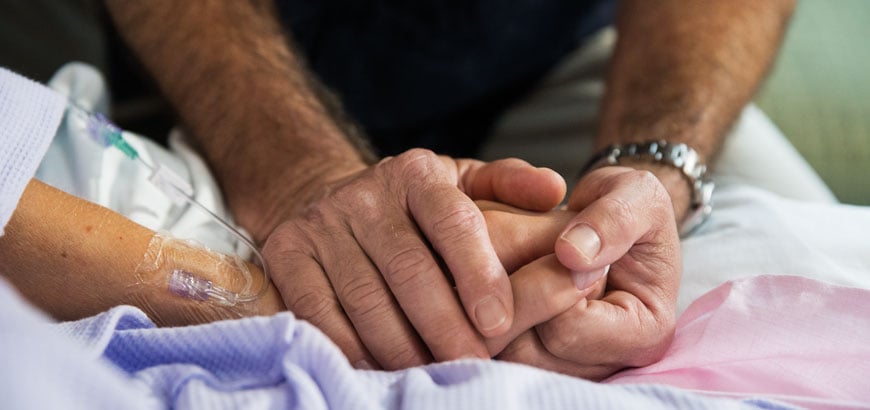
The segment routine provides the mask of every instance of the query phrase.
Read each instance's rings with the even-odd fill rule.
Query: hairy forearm
[[[794,0],[741,0],[717,1],[695,0],[622,0],[617,21],[619,39],[611,64],[597,142],[599,149],[613,143],[663,140],[685,143],[692,147],[708,162],[712,160],[727,131],[745,104],[749,101],[772,62],[794,5]],[[665,183],[669,190],[681,191],[674,198],[687,198],[688,188],[675,172]],[[685,211],[685,203],[674,203],[678,217]],[[664,169],[653,168],[654,172],[667,173]]]
[[[224,1],[218,0],[196,1],[155,0],[143,2],[120,0],[108,0],[109,9],[121,33],[135,50],[180,114],[184,124],[196,139],[221,183],[238,220],[260,241],[269,233],[284,210],[303,206],[326,175],[339,175],[364,163],[366,154],[339,117],[339,110],[325,98],[321,88],[306,72],[303,62],[292,51],[275,15],[272,2],[260,0]]]
[[[28,186],[0,241],[0,258],[3,262],[0,272],[32,303],[58,319],[67,320],[83,318],[122,304],[136,305],[144,310],[160,325],[183,325],[238,316],[231,310],[197,301],[182,298],[169,292],[161,279],[150,282],[136,272],[155,233],[110,210],[72,196],[35,180]],[[283,307],[276,292],[271,287],[270,292],[245,313],[273,313]],[[190,263],[196,263],[199,255],[189,254]]]

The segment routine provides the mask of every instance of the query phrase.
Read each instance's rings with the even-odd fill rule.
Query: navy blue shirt
[[[441,153],[457,156],[473,156],[497,116],[532,87],[537,80],[562,57],[574,49],[583,38],[611,22],[614,10],[613,0],[340,0],[278,0],[282,17],[311,68],[326,85],[339,95],[348,113],[360,123],[380,155],[392,155],[413,147],[426,147]]]

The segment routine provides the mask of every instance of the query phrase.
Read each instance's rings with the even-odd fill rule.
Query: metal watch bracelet
[[[698,154],[694,149],[683,143],[670,143],[663,140],[649,142],[624,144],[614,144],[606,148],[590,159],[581,171],[581,175],[599,167],[609,165],[619,165],[621,159],[629,158],[663,164],[678,168],[689,184],[692,195],[690,204],[689,213],[685,218],[680,229],[680,236],[685,237],[692,233],[706,221],[712,212],[712,195],[715,184],[708,178],[706,165],[702,163]]]

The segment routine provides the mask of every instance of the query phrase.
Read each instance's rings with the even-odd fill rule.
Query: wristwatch
[[[650,142],[623,144],[614,144],[606,148],[591,159],[582,170],[581,175],[596,168],[607,165],[618,165],[622,159],[629,158],[665,164],[679,169],[689,184],[692,192],[689,213],[684,220],[680,230],[680,237],[688,236],[704,223],[712,212],[712,195],[714,188],[714,183],[708,178],[706,165],[701,162],[700,157],[696,151],[684,143],[670,143],[663,140]]]

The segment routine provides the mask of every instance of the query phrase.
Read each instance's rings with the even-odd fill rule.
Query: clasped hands
[[[603,168],[588,174],[575,188],[565,210],[551,210],[564,198],[565,181],[551,170],[535,168],[515,158],[488,163],[437,156],[426,150],[411,150],[330,182],[326,193],[304,211],[275,228],[263,248],[275,284],[289,310],[323,330],[357,367],[393,369],[466,357],[495,357],[597,380],[625,367],[646,365],[659,359],[669,344],[674,331],[676,298],[681,273],[679,243],[669,194],[651,173],[618,167]]]

